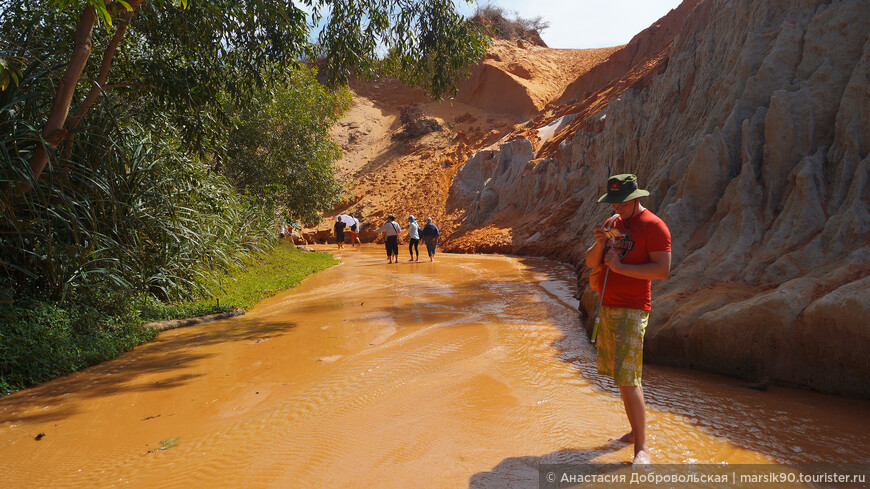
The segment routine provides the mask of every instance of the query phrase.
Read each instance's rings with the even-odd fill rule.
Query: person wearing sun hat
[[[408,228],[409,238],[409,245],[410,261],[419,261],[419,255],[420,229],[413,215],[409,215],[408,219],[410,223]],[[416,252],[416,260],[415,257],[415,250]]]
[[[426,217],[426,224],[420,233],[420,235],[426,246],[430,262],[434,261],[435,252],[438,240],[440,237],[440,232],[438,228],[434,223],[432,217]]]
[[[652,462],[646,442],[646,421],[644,397],[641,383],[643,339],[651,308],[651,280],[665,279],[669,276],[671,260],[671,238],[669,229],[663,221],[641,205],[639,199],[649,195],[649,191],[639,188],[635,174],[612,175],[607,182],[607,191],[597,202],[610,204],[616,214],[601,226],[594,229],[595,244],[586,251],[586,265],[594,269],[603,263],[608,268],[605,286],[602,292],[597,343],[597,367],[599,373],[612,377],[619,389],[632,431],[613,440],[634,444],[634,463],[642,464]]]
[[[395,256],[395,263],[398,263],[398,238],[401,231],[399,224],[395,222],[395,216],[390,213],[387,217],[387,222],[380,228],[373,231],[376,232],[385,232],[385,247],[389,263],[394,263],[393,258]]]

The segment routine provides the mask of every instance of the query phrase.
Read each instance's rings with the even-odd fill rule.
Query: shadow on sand
[[[469,489],[527,489],[538,488],[542,480],[542,471],[547,473],[547,466],[581,466],[588,463],[589,473],[603,474],[632,467],[630,463],[616,464],[598,464],[593,461],[601,455],[622,449],[627,445],[619,442],[612,442],[606,445],[589,449],[565,449],[539,456],[527,456],[506,458],[488,472],[480,472],[473,475],[469,481]]]
[[[116,358],[54,380],[0,398],[0,423],[24,422],[33,423],[59,421],[77,413],[76,402],[67,402],[76,399],[91,399],[109,397],[121,392],[146,392],[180,387],[205,375],[200,373],[184,373],[180,371],[214,355],[204,352],[200,347],[221,343],[236,342],[253,342],[285,334],[297,325],[286,322],[269,322],[256,319],[234,318],[232,322],[222,321],[176,330],[172,333],[163,333],[156,338]],[[179,374],[155,382],[145,383],[136,382],[143,376],[177,370]],[[38,412],[33,412],[35,407],[45,408]],[[29,411],[26,415],[19,413]]]

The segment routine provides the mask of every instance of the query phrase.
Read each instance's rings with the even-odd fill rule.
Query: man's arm
[[[586,251],[586,256],[585,256],[587,267],[594,268],[601,264],[604,257],[604,251],[607,238],[603,228],[594,228],[595,240],[595,244]]]
[[[669,275],[671,260],[671,251],[649,252],[650,263],[633,265],[621,263],[616,251],[611,249],[604,258],[605,264],[616,273],[639,279],[650,280],[666,279]],[[587,265],[589,260],[589,253],[587,253]]]

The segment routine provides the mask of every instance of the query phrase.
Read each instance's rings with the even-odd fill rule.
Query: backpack
[[[357,225],[354,221],[354,225],[353,223],[350,228],[352,232],[357,232]]]

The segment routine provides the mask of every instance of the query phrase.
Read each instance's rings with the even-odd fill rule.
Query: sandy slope
[[[338,163],[339,177],[351,183],[351,192],[347,202],[330,213],[316,229],[316,240],[324,241],[336,214],[350,212],[364,216],[361,220],[379,226],[390,212],[398,216],[404,228],[409,213],[421,218],[432,216],[448,237],[455,228],[461,213],[446,211],[449,190],[457,170],[472,154],[497,142],[525,123],[529,115],[545,109],[548,104],[562,95],[568,85],[612,54],[619,47],[582,50],[551,49],[527,44],[495,41],[482,62],[460,86],[460,92],[453,102],[435,102],[428,99],[422,90],[407,88],[391,78],[368,82],[355,81],[350,85],[355,95],[351,109],[331,130],[332,137],[342,147],[343,157]],[[392,137],[402,130],[398,115],[402,108],[415,103],[427,117],[434,118],[444,129],[412,140],[397,140]],[[375,240],[377,236],[363,232],[362,240]]]

